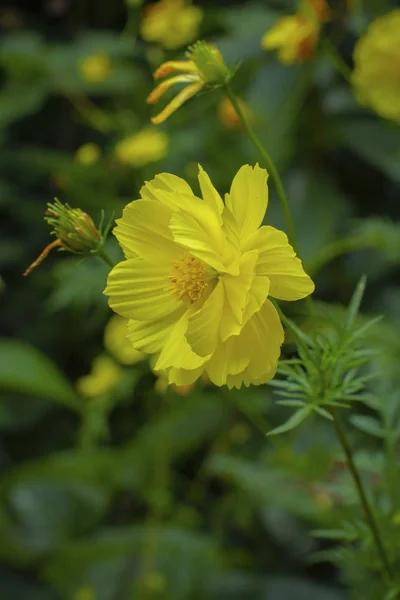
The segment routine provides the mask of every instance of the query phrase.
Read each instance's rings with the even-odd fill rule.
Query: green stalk
[[[368,500],[366,492],[354,460],[351,447],[347,438],[345,430],[339,414],[337,411],[332,410],[333,422],[336,432],[346,458],[349,469],[358,493],[359,498],[365,514],[366,520],[372,534],[378,555],[379,555],[383,569],[389,581],[392,578],[390,561],[383,543],[380,531],[372,508]]]
[[[106,264],[112,268],[115,266],[116,266],[116,264],[111,258],[105,250],[106,249],[102,248],[100,250],[95,253],[98,257],[102,259]]]
[[[271,157],[258,138],[241,108],[237,99],[229,83],[227,83],[224,88],[227,96],[231,102],[241,121],[245,129],[248,136],[261,156],[266,166],[274,181],[281,204],[285,219],[289,239],[296,252],[298,253],[298,247],[294,223],[292,218],[286,193],[279,173]]]

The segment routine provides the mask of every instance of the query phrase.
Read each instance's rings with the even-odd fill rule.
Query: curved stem
[[[348,466],[359,496],[360,502],[364,511],[367,523],[371,531],[373,539],[385,573],[390,580],[391,578],[391,567],[381,536],[378,525],[371,506],[368,500],[366,492],[353,458],[352,450],[346,435],[344,427],[338,412],[332,409],[333,422],[336,432],[344,453],[346,457]]]
[[[96,255],[103,260],[106,264],[112,268],[116,265],[115,261],[113,261],[104,248],[101,248],[100,250],[96,252]]]
[[[318,256],[314,262],[308,264],[308,271],[313,275],[320,271],[323,266],[342,255],[357,251],[364,250],[373,247],[373,244],[364,237],[358,236],[360,237],[354,236],[335,241],[328,245],[320,251]]]
[[[239,117],[250,139],[262,157],[263,160],[274,181],[281,204],[285,219],[289,238],[293,247],[298,254],[298,246],[296,237],[296,233],[293,220],[291,214],[287,197],[280,175],[271,157],[258,138],[240,106],[240,105],[229,83],[227,83],[224,88],[227,95]]]
[[[323,41],[322,46],[327,56],[333,65],[346,81],[351,85],[351,79],[352,73],[351,69],[347,64],[339,53],[334,45],[327,37]]]

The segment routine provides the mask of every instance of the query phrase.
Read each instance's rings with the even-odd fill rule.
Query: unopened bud
[[[189,59],[194,62],[202,77],[205,83],[213,85],[223,85],[229,81],[232,78],[233,74],[225,63],[221,53],[215,44],[211,44],[203,41],[197,41],[194,45],[190,46],[186,54]]]

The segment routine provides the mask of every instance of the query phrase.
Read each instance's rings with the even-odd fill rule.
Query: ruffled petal
[[[185,313],[174,325],[171,329],[154,367],[155,371],[172,368],[171,367],[186,369],[189,370],[196,369],[205,363],[208,357],[201,357],[194,353],[186,338],[186,334],[188,326],[188,317]]]
[[[203,198],[205,202],[215,213],[219,219],[221,226],[222,224],[222,218],[221,216],[224,208],[224,204],[219,194],[213,185],[207,173],[203,169],[199,164],[199,171],[198,178]]]
[[[240,261],[239,268],[239,273],[236,277],[229,274],[222,274],[221,279],[225,294],[225,306],[220,325],[220,336],[222,341],[224,341],[233,335],[239,334],[244,322],[244,315],[250,292],[251,287],[255,274],[255,268],[258,258],[258,252],[254,250],[243,255]]]
[[[307,296],[313,292],[315,287],[313,282],[310,277],[306,274],[300,260],[296,255],[285,233],[269,226],[260,227],[254,246],[259,252],[259,258],[256,269],[259,275],[263,275],[268,277],[270,281],[270,286],[269,295],[280,300],[287,300],[292,301],[301,299]]]
[[[259,168],[258,164],[253,168],[249,165],[242,166],[236,175],[232,183],[230,193],[225,195],[226,204],[233,214],[238,224],[240,232],[240,239],[242,243],[255,232],[262,222],[268,205],[268,189],[267,185],[268,175],[267,170]]]
[[[214,351],[218,342],[219,325],[222,315],[224,300],[223,284],[219,281],[200,309],[189,315],[189,324],[186,336],[188,341],[194,352],[201,356],[208,356]]]
[[[243,382],[247,386],[251,384],[257,385],[269,381],[275,374],[284,337],[283,329],[277,312],[272,303],[267,299],[261,309],[252,316],[243,328],[239,335],[230,337],[226,342],[219,344],[216,351],[204,367],[211,381],[219,386],[226,384],[230,387],[240,387]]]
[[[173,210],[181,209],[186,207],[188,202],[188,197],[193,196],[193,191],[187,182],[181,178],[175,175],[167,173],[162,173],[157,175],[154,179],[147,183],[140,189],[140,194],[143,199],[156,201],[164,204]],[[182,206],[180,202],[180,194],[186,197],[185,204]]]
[[[169,226],[172,232],[175,242],[218,272],[235,272],[235,265],[230,265],[230,257],[226,255],[226,248],[224,234],[217,217],[213,211],[202,200],[200,205],[193,203],[189,211],[182,210],[173,214],[171,218]]]
[[[171,263],[179,257],[179,250],[173,240],[168,224],[173,213],[171,209],[153,200],[136,200],[125,207],[122,218],[116,221],[117,225],[113,231],[127,258],[138,256],[156,264],[167,261]]]
[[[167,373],[168,383],[170,384],[174,384],[178,386],[185,386],[193,384],[202,374],[204,371],[204,367],[200,366],[199,368],[191,370],[180,369],[174,368],[169,369]]]
[[[162,319],[155,321],[141,321],[129,320],[127,330],[127,338],[132,344],[134,348],[148,354],[152,354],[160,352],[165,344],[168,337],[173,327],[182,315],[184,308],[182,308]]]
[[[155,265],[139,258],[133,258],[122,262],[112,269],[109,275],[106,288],[104,292],[109,298],[109,305],[116,312],[122,316],[130,319],[142,321],[153,321],[167,317],[182,307],[182,303],[172,291],[169,279],[171,271],[170,265]]]

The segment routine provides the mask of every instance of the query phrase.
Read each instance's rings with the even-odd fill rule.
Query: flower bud
[[[45,214],[45,219],[53,228],[52,233],[60,240],[61,246],[66,250],[78,254],[86,255],[95,252],[102,243],[102,237],[90,216],[80,209],[73,209],[67,204],[64,205],[56,198],[53,204],[48,203],[48,209]]]
[[[198,41],[188,49],[186,54],[189,59],[194,62],[203,79],[206,84],[216,85],[224,85],[233,77],[231,72],[225,63],[221,53],[215,44],[211,44],[203,41]]]

